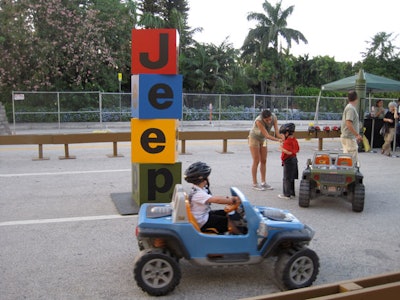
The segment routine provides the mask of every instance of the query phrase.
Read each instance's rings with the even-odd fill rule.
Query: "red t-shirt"
[[[282,151],[281,157],[282,161],[284,161],[289,158],[292,157],[296,157],[296,153],[300,152],[299,151],[299,145],[297,139],[293,136],[289,136],[291,137],[286,138],[282,146],[285,150],[289,151],[293,154],[292,155],[288,155],[283,152]]]

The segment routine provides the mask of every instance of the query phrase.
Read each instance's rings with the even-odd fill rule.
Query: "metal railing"
[[[57,124],[59,130],[66,124],[74,122],[95,122],[102,128],[113,122],[129,122],[131,115],[131,93],[83,92],[54,92],[12,91],[12,122],[15,130],[16,123],[50,123]],[[272,95],[242,94],[194,94],[184,93],[182,100],[182,124],[187,124],[191,121],[201,121],[214,122],[230,120],[251,121],[264,109],[269,109],[276,114],[279,120],[296,120],[311,121],[315,120],[318,96],[294,96]],[[346,104],[346,98],[340,97],[321,97],[320,100],[317,121],[340,121],[343,109]],[[365,102],[365,111],[368,112],[371,100]],[[384,99],[386,108],[388,102],[395,99]]]

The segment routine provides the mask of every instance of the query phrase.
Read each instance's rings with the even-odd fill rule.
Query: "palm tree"
[[[372,73],[383,76],[394,78],[398,78],[399,74],[400,64],[400,58],[398,50],[399,48],[394,45],[394,42],[397,37],[398,36],[392,37],[392,33],[380,32],[373,36],[372,40],[368,42],[369,46],[366,51],[367,52],[362,52],[363,57],[362,66],[367,72]]]
[[[184,79],[184,86],[191,92],[208,92],[219,93],[232,92],[233,88],[233,82],[237,80],[236,76],[242,76],[238,72],[237,68],[238,56],[239,58],[238,50],[233,48],[232,44],[225,40],[219,46],[212,44],[204,44],[196,42],[193,46],[187,48],[180,56],[180,69]]]
[[[368,48],[366,53],[362,53],[364,57],[368,57],[370,56],[381,59],[382,60],[389,60],[395,56],[397,56],[395,52],[396,48],[393,44],[394,39],[396,38],[392,38],[392,33],[380,32],[376,34],[375,34],[371,41],[366,43],[370,44],[370,48]]]
[[[258,22],[258,24],[255,29],[251,29],[245,41],[245,45],[256,40],[260,47],[261,52],[264,52],[269,47],[270,43],[274,49],[278,52],[279,41],[279,37],[282,37],[286,42],[288,50],[290,49],[292,44],[292,40],[298,44],[301,41],[307,44],[307,40],[301,32],[287,27],[287,19],[293,12],[295,6],[291,6],[283,10],[281,5],[282,1],[278,2],[274,8],[267,0],[262,5],[266,14],[251,12],[248,15],[247,19],[250,21],[254,20]]]
[[[253,12],[249,12],[247,19],[250,21],[254,20],[258,22],[255,28],[250,30],[241,49],[244,62],[251,63],[257,68],[262,65],[269,66],[267,72],[261,73],[257,76],[260,78],[260,89],[263,94],[267,89],[267,82],[271,82],[273,86],[277,86],[276,82],[279,82],[279,77],[284,75],[279,71],[285,67],[281,66],[282,60],[279,56],[288,56],[293,40],[298,44],[301,41],[307,44],[307,40],[301,32],[287,27],[287,18],[293,13],[294,5],[282,10],[281,0],[274,7],[266,0],[262,5],[266,14]],[[280,43],[280,38],[284,39],[287,45],[287,49],[283,52]],[[267,74],[275,74],[274,78],[266,78]],[[267,58],[272,61],[266,63],[265,61]]]

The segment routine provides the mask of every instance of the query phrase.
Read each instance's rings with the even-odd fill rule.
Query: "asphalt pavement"
[[[44,154],[51,159],[42,161],[33,161],[32,157],[37,156],[37,145],[0,146],[0,288],[2,300],[22,299],[152,299],[137,287],[132,274],[134,257],[139,253],[134,233],[138,216],[120,216],[111,199],[111,194],[131,192],[131,176],[130,143],[119,143],[118,148],[123,157],[113,158],[106,157],[113,151],[110,143],[70,145],[69,152],[77,159],[59,160],[63,153],[63,145],[44,145]],[[299,208],[297,200],[282,200],[276,196],[282,192],[282,167],[277,143],[269,143],[267,170],[267,182],[275,188],[270,191],[252,191],[250,169],[251,157],[245,140],[228,141],[229,154],[219,154],[223,141],[187,141],[186,148],[191,154],[179,155],[183,171],[192,163],[199,160],[205,161],[213,168],[210,178],[213,194],[227,195],[231,186],[239,187],[252,203],[288,209],[302,221],[315,229],[316,234],[310,246],[320,257],[320,272],[314,285],[330,283],[400,270],[400,228],[399,174],[400,158],[383,156],[379,153],[360,153],[359,158],[366,188],[365,207],[362,213],[352,212],[351,204],[339,198],[324,198],[312,200],[310,208]],[[162,299],[237,299],[271,293],[279,292],[273,282],[272,261],[252,266],[212,268],[194,266],[185,261],[181,261],[182,279],[175,291]],[[307,158],[311,158],[318,145],[318,140],[314,139],[309,141],[300,140],[299,167],[300,173],[305,167]],[[339,139],[324,139],[324,150],[340,151]],[[299,181],[296,181],[296,193],[299,188]],[[186,190],[190,186],[184,183]]]

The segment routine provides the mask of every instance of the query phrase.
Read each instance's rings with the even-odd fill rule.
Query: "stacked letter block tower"
[[[182,76],[178,74],[178,55],[179,37],[176,29],[143,29],[139,30],[132,30],[132,59],[131,72],[132,112],[131,126],[132,196],[137,205],[150,202],[170,202],[175,184],[181,183],[181,163],[177,161],[177,141],[178,119],[182,119]]]

